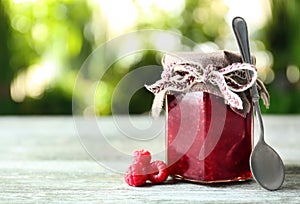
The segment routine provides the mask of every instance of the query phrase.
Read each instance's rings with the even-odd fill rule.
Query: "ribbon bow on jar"
[[[234,63],[223,68],[218,68],[214,65],[210,64],[205,67],[198,63],[193,61],[177,61],[167,65],[163,64],[164,69],[161,75],[161,79],[152,85],[144,85],[148,90],[155,94],[155,96],[152,107],[152,117],[157,118],[161,111],[163,103],[166,93],[171,93],[180,92],[184,93],[189,92],[192,87],[199,83],[207,85],[217,86],[224,99],[224,102],[233,108],[239,109],[243,109],[243,103],[239,95],[234,92],[242,92],[250,88],[257,80],[257,72],[255,66],[247,63]],[[252,72],[250,80],[247,80],[246,73],[248,70]]]

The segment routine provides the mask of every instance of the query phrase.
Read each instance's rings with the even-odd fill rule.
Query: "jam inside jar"
[[[249,112],[244,117],[236,113],[227,105],[225,105],[223,98],[207,92],[190,92],[188,93],[182,93],[174,95],[166,95],[166,126],[167,148],[167,159],[170,175],[176,179],[204,183],[240,181],[248,180],[252,178],[249,164],[249,160],[253,144],[253,107],[251,106]]]

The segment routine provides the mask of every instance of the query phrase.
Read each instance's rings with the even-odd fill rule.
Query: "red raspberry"
[[[150,169],[151,170],[147,170],[151,173],[148,175],[148,179],[153,183],[160,183],[164,182],[167,178],[168,176],[167,169],[167,165],[162,161],[155,161],[151,163],[149,167]]]
[[[148,174],[147,176],[145,169],[146,170],[145,166],[141,163],[132,163],[134,164],[130,165],[127,171],[124,176],[125,181],[128,185],[133,186],[141,186],[145,184],[148,178]]]
[[[146,166],[148,166],[150,163],[151,159],[151,155],[149,151],[148,150],[140,149],[142,150],[138,150],[134,151],[134,162],[137,163],[141,163]]]
[[[141,186],[145,184],[148,179],[153,183],[155,184],[164,182],[167,178],[168,177],[167,166],[163,161],[155,161],[151,163],[151,155],[149,151],[147,150],[142,149],[138,151],[134,151],[134,160],[132,165],[130,165],[127,171],[124,176],[125,182],[131,186]]]

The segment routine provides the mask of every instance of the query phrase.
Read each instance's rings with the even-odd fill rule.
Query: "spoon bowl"
[[[269,190],[276,190],[283,184],[285,171],[284,173],[284,166],[281,159],[274,149],[268,145],[268,144],[263,141],[259,141],[252,152],[250,161],[250,165],[253,176],[258,183],[263,187]]]

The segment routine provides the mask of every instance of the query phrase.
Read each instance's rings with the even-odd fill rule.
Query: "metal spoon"
[[[258,120],[258,124],[260,129],[260,136],[258,141],[250,156],[250,165],[251,171],[255,180],[264,188],[268,190],[276,190],[280,188],[284,181],[285,175],[284,165],[280,157],[273,148],[272,148],[265,142],[264,137],[264,129],[259,102],[259,97],[257,89],[256,84],[254,84],[250,91],[256,114]],[[237,40],[242,57],[243,62],[252,63],[249,46],[247,25],[244,19],[240,17],[235,17],[232,22],[232,26]],[[249,78],[251,73],[247,72],[247,77]]]

